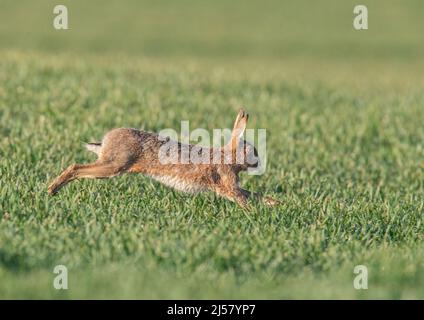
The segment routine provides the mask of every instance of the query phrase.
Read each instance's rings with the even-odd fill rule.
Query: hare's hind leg
[[[83,178],[103,178],[112,177],[120,174],[122,170],[113,165],[109,164],[99,163],[94,163],[90,164],[74,164],[70,166],[65,170],[50,184],[48,188],[48,193],[53,196],[59,189],[68,183],[76,179]]]
[[[217,186],[214,191],[218,194],[228,199],[237,203],[242,207],[246,209],[251,209],[251,205],[248,203],[250,199],[263,202],[265,205],[270,207],[275,206],[281,204],[281,202],[269,197],[263,196],[259,193],[249,191],[239,187],[237,183],[225,183]]]

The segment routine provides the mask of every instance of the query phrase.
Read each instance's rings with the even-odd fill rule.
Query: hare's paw
[[[57,180],[56,180],[49,185],[47,190],[49,195],[53,196],[54,195],[55,195],[60,187],[60,186],[57,182]]]
[[[272,207],[282,204],[282,202],[278,200],[268,197],[265,197],[263,200],[263,201],[266,206]]]

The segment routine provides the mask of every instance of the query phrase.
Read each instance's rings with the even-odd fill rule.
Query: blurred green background
[[[312,1],[298,0],[270,0],[264,1],[228,0],[187,0],[173,1],[169,0],[141,1],[132,0],[120,1],[114,0],[105,2],[100,0],[82,1],[24,1],[2,0],[0,4],[0,47],[4,49],[18,49],[84,53],[120,53],[156,57],[170,57],[179,56],[188,57],[231,58],[236,59],[254,57],[265,59],[281,59],[293,56],[303,56],[323,59],[342,58],[397,58],[420,59],[424,51],[423,31],[424,23],[422,18],[423,2],[419,0],[393,1],[371,0],[361,2],[349,0],[345,1],[329,0]],[[53,7],[59,3],[68,7],[70,31],[57,31],[52,27]],[[354,5],[366,4],[369,11],[369,30],[358,32],[352,26]]]

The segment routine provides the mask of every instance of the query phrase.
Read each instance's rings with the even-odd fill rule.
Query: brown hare
[[[96,162],[88,164],[73,164],[61,173],[48,187],[48,194],[53,195],[66,184],[74,180],[82,178],[104,178],[116,176],[126,172],[131,173],[142,173],[164,184],[181,191],[194,193],[208,190],[237,203],[245,208],[249,207],[248,199],[252,197],[262,201],[269,206],[277,205],[279,201],[267,197],[263,197],[257,193],[248,191],[240,187],[238,174],[242,171],[246,171],[250,168],[258,166],[260,160],[248,161],[257,158],[257,152],[254,146],[244,141],[243,136],[248,120],[248,114],[241,108],[236,119],[229,143],[223,147],[217,148],[202,148],[193,145],[185,145],[175,141],[171,145],[169,138],[165,138],[157,134],[134,129],[124,128],[113,129],[106,134],[101,143],[90,143],[86,145],[87,149],[97,154],[98,158]],[[164,153],[165,144],[174,146],[166,150],[166,155],[173,154],[180,157],[183,150],[192,151],[197,147],[196,153],[206,153],[210,161],[206,163],[187,163],[163,161],[161,157]],[[243,161],[238,161],[239,157]]]

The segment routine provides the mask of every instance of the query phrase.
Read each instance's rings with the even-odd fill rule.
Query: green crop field
[[[60,1],[68,7],[69,30],[54,30],[53,23],[55,1],[0,1],[0,298],[53,298],[57,299],[98,298],[190,298],[240,298],[279,299],[283,298],[424,299],[424,40],[424,3],[420,1],[360,1],[369,9],[369,30],[355,31],[352,25],[354,1],[246,1],[238,0],[192,1]],[[84,150],[83,141],[98,141],[108,130],[118,127],[132,127],[158,132],[166,127],[180,130],[181,120],[190,120],[190,128],[230,128],[240,106],[244,106],[251,116],[248,128],[267,129],[267,169],[262,176],[242,175],[242,184],[248,189],[263,192],[282,201],[280,207],[268,208],[258,204],[250,212],[208,193],[193,196],[174,191],[140,175],[123,175],[112,179],[82,180],[69,184],[53,198],[46,193],[49,182],[70,164],[92,162],[96,156]],[[56,290],[53,285],[55,265],[65,265],[68,270],[68,290]],[[356,264],[368,267],[368,290],[356,290],[353,285]]]

